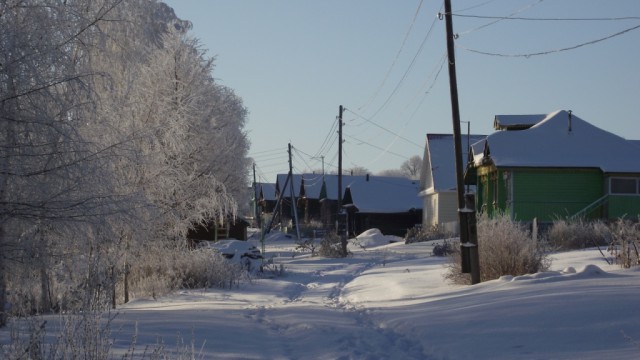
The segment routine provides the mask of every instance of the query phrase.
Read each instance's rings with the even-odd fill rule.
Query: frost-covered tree
[[[130,261],[154,242],[181,239],[191,225],[212,218],[235,214],[236,200],[246,183],[248,142],[243,129],[246,113],[241,101],[231,90],[215,83],[211,74],[213,63],[187,34],[189,24],[176,18],[169,6],[154,0],[7,0],[0,3],[0,93],[0,309],[4,308],[8,285],[13,296],[28,299],[28,311],[46,311],[50,308],[89,306],[85,300],[104,302],[109,293],[114,294],[121,274],[126,275]],[[27,288],[32,279],[38,279],[37,290]],[[6,321],[6,314],[0,312],[0,326]]]
[[[422,158],[418,155],[414,155],[403,163],[400,169],[405,176],[411,179],[419,179],[422,166]]]
[[[88,48],[92,43],[95,25],[107,16],[119,2],[106,0],[95,11],[74,2],[34,1],[5,1],[0,4],[0,81],[0,292],[0,308],[4,307],[6,288],[10,276],[14,278],[32,263],[42,267],[64,255],[48,250],[52,234],[60,234],[98,222],[107,214],[118,211],[119,200],[113,195],[111,178],[108,173],[109,151],[97,147],[79,131],[87,121],[83,116],[94,109],[93,104],[87,101],[92,95],[91,79],[99,75],[86,68]],[[0,322],[4,324],[4,312]]]
[[[396,177],[404,178],[408,176],[401,170],[399,169],[387,169],[389,170],[384,170],[378,173],[379,176],[383,176]]]

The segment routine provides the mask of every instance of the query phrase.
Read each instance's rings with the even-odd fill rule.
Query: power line
[[[623,17],[613,17],[591,18],[543,18],[521,17],[516,17],[508,16],[504,17],[496,16],[470,15],[452,13],[452,16],[470,18],[488,19],[507,20],[535,21],[615,21],[636,20],[640,20],[640,17],[635,16]]]
[[[409,73],[415,64],[418,57],[421,53],[434,28],[438,18],[436,17],[431,24],[431,25],[412,60],[401,78],[396,85],[392,91],[383,103],[369,118],[374,118],[381,110],[387,106],[390,101],[397,92],[407,77]]]
[[[308,170],[312,171],[312,166],[310,166],[308,162],[300,155],[303,154],[310,158],[314,158],[308,154],[307,154],[293,146],[292,147],[293,151],[298,155],[298,159],[296,160],[302,161]]]
[[[422,99],[419,103],[421,104],[434,87],[447,59],[447,55],[445,51],[439,62],[428,77],[426,77],[424,82],[418,91],[406,105],[403,111],[409,108],[410,105],[414,103],[419,96],[422,95]],[[418,106],[407,122],[411,120],[414,116],[420,106]],[[423,90],[427,87],[427,91]],[[429,85],[429,80],[432,82]]]
[[[367,145],[376,149],[381,150],[385,153],[388,153],[402,158],[406,160],[408,157],[404,155],[389,151],[388,150],[376,145],[372,144],[368,142],[349,135],[345,135],[345,137],[347,137],[358,142],[354,145]]]
[[[253,156],[266,153],[272,153],[282,151],[282,149],[280,148],[275,148],[273,149],[267,150],[255,152],[256,153],[249,154],[249,156],[253,157]]]
[[[640,25],[632,27],[608,36],[568,47],[550,50],[531,53],[523,54],[512,54],[496,53],[478,50],[464,47],[458,44],[456,46],[464,50],[475,53],[483,55],[503,57],[522,57],[527,58],[531,57],[536,56],[546,55],[554,53],[572,50],[589,45],[592,45],[616,37],[640,28]]]
[[[410,25],[405,35],[401,45],[392,63],[379,86],[369,99],[363,105],[358,108],[358,111],[367,106],[375,99],[386,83],[390,74],[394,68],[403,50],[409,36],[412,30],[418,16],[424,0],[421,0],[418,5]]]
[[[337,125],[337,121],[333,121],[331,127],[319,149],[314,157],[318,157],[322,154],[325,149],[325,147],[328,143],[329,139],[331,139],[331,135],[335,133],[335,129]]]
[[[345,108],[345,110],[350,112],[356,116],[377,127],[399,138],[420,148],[423,146],[416,143],[411,140],[404,137],[386,128],[385,128],[371,120],[370,118],[367,118],[347,108]]]
[[[488,4],[497,1],[495,0],[490,0],[483,3],[479,4],[473,6],[458,10],[456,11],[462,12],[470,10],[481,7]]]
[[[457,36],[474,32],[484,28],[486,28],[499,22],[508,19],[512,18],[515,15],[525,11],[535,6],[543,1],[544,0],[537,0],[537,1],[522,8],[512,13],[506,17],[501,17],[496,20],[480,26],[479,27],[462,32],[455,35]],[[463,16],[465,15],[460,15]]]

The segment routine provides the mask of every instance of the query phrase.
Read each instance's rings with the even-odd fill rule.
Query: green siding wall
[[[476,199],[477,211],[485,213],[492,217],[498,212],[502,212],[506,211],[508,206],[507,203],[507,189],[503,174],[503,170],[497,170],[494,168],[486,167],[478,171]]]
[[[573,215],[593,202],[603,195],[603,174],[598,170],[554,169],[539,170],[535,169],[514,169],[510,172],[513,179],[512,213],[516,220],[528,221],[534,218],[544,222]],[[597,218],[602,216],[600,210],[586,215],[590,218]]]
[[[608,210],[608,215],[609,219],[615,219],[623,217],[627,219],[634,220],[638,219],[640,215],[640,196],[609,195],[609,197],[607,206]]]

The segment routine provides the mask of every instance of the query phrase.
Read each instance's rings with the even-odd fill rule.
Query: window
[[[634,195],[638,194],[638,178],[610,178],[610,194],[632,194]]]

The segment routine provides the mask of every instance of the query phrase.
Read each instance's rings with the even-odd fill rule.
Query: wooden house
[[[343,199],[343,206],[347,211],[347,230],[349,235],[355,235],[372,228],[377,228],[384,234],[402,236],[406,234],[407,230],[421,224],[422,214],[422,203],[418,195],[420,186],[418,181],[400,177],[366,176],[351,177],[345,184],[345,189]]]
[[[640,213],[640,162],[638,156],[640,148],[635,141],[630,141],[594,126],[568,111],[560,111],[551,113],[531,126],[515,131],[507,129],[498,131],[473,144],[473,166],[477,185],[476,200],[477,210],[491,215],[500,212],[508,213],[513,220],[550,222],[558,218],[574,217],[615,219],[623,216],[636,219]]]
[[[234,218],[228,217],[223,223],[213,220],[208,221],[203,225],[197,225],[192,229],[188,231],[187,238],[192,244],[202,241],[216,241],[226,239],[247,240],[248,238],[247,230],[250,223],[243,218],[239,217]]]
[[[427,134],[420,179],[420,194],[423,204],[423,211],[422,226],[426,229],[435,228],[452,233],[458,233],[458,205],[455,162],[454,141],[452,134]],[[465,135],[461,137],[463,148],[468,149],[470,145],[484,139],[487,135]],[[464,150],[462,162],[466,164],[467,160],[467,152]],[[475,191],[475,186],[471,185],[468,190]]]
[[[292,182],[285,185],[287,174],[280,174],[277,176],[276,189],[276,196],[282,196],[280,208],[283,218],[287,221],[293,218],[291,203],[292,192],[295,199],[298,218],[301,224],[307,224],[314,221],[322,224],[325,229],[330,229],[335,228],[335,224],[338,212],[337,204],[338,194],[338,174],[315,174],[305,173],[305,174],[292,174]],[[357,177],[352,176],[343,175],[343,184]],[[290,187],[293,186],[293,192]]]
[[[256,192],[255,199],[257,199],[260,209],[263,214],[269,214],[273,213],[277,201],[276,190],[276,184],[272,183],[256,183]]]

